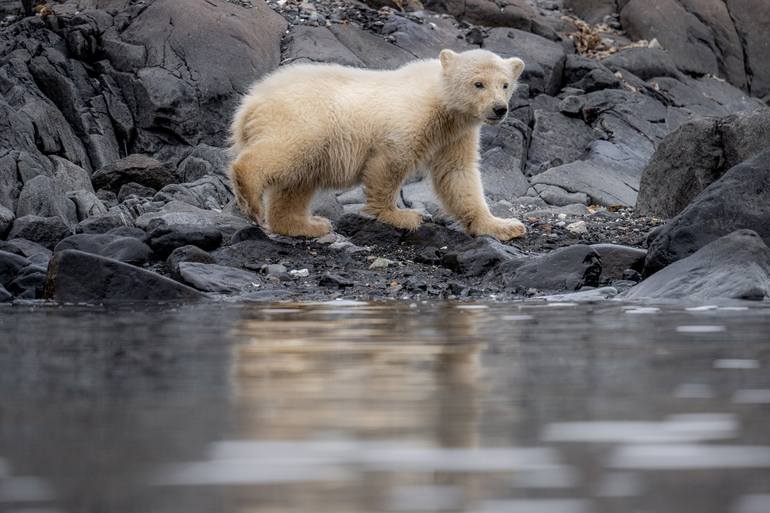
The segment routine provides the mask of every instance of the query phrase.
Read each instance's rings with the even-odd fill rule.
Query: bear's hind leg
[[[310,216],[309,209],[315,189],[309,186],[274,188],[269,192],[269,203],[267,217],[269,228],[274,233],[287,236],[315,238],[331,233],[331,224],[328,219],[318,216]]]
[[[410,209],[399,209],[396,205],[396,199],[402,184],[408,173],[408,168],[387,160],[382,156],[376,156],[368,163],[363,175],[363,181],[367,202],[363,212],[373,215],[380,221],[402,229],[413,230],[417,229],[422,222],[422,216],[418,211]]]

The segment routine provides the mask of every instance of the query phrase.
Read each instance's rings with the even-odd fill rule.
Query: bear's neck
[[[425,142],[434,149],[441,148],[452,144],[474,132],[480,127],[481,123],[473,117],[462,113],[446,105],[439,104],[433,109],[433,114],[427,121],[424,132],[425,136]]]

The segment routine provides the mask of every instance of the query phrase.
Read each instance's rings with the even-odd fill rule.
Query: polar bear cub
[[[445,210],[471,235],[489,235],[505,241],[525,234],[525,226],[518,220],[493,217],[485,201],[478,166],[480,125],[501,123],[508,115],[508,104],[525,63],[517,58],[504,59],[484,49],[461,52],[442,50],[438,59],[415,61],[395,70],[377,71],[326,64],[300,64],[283,67],[254,84],[238,109],[231,127],[234,159],[230,172],[237,200],[243,211],[275,233],[290,236],[317,237],[330,233],[331,225],[328,219],[310,215],[309,206],[315,191],[320,188],[343,188],[362,183],[366,196],[365,212],[394,227],[414,230],[423,220],[418,211],[397,208],[396,202],[403,180],[418,168],[429,171],[435,191]],[[268,195],[264,212],[262,200],[264,192]]]

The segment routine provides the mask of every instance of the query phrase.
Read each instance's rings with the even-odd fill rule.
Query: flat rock
[[[738,230],[710,242],[691,255],[675,262],[646,279],[623,294],[625,299],[682,299],[694,301],[701,301],[717,299],[735,299],[762,300],[770,297],[770,251],[761,237],[753,230]]]
[[[539,184],[556,186],[570,193],[584,194],[593,203],[608,206],[618,205],[627,206],[633,206],[636,202],[638,187],[638,177],[622,168],[613,168],[602,163],[591,161],[575,161],[570,163],[552,168],[532,178],[531,183],[535,186]],[[582,197],[570,197],[564,198],[565,204],[581,202]]]
[[[647,80],[658,77],[669,77],[678,78],[682,75],[677,68],[673,58],[664,50],[652,48],[641,48],[629,47],[621,50],[605,59],[602,63],[613,71],[622,70],[627,70],[643,80]]]
[[[0,241],[0,251],[4,251],[18,255],[27,258],[31,263],[36,265],[47,266],[49,260],[52,254],[52,251],[36,243],[23,239],[18,238],[5,241]]]
[[[227,266],[194,262],[180,262],[179,267],[179,274],[184,282],[201,291],[222,294],[230,294],[242,292],[249,292],[259,287],[261,280],[255,273],[242,270]]]
[[[49,266],[44,296],[48,299],[64,302],[156,301],[182,301],[199,300],[205,297],[199,291],[160,275],[123,262],[75,250],[64,250],[54,255]]]
[[[602,272],[600,278],[600,283],[607,283],[617,280],[623,279],[626,271],[630,269],[640,273],[643,271],[644,263],[647,253],[645,250],[637,248],[613,244],[594,244],[590,247],[595,250],[601,260]]]
[[[181,280],[179,265],[184,262],[190,262],[208,264],[214,264],[215,260],[213,256],[207,252],[195,246],[183,246],[173,250],[166,260],[166,267],[173,278],[179,281]]]
[[[141,266],[149,261],[153,253],[151,248],[136,238],[105,234],[77,234],[66,238],[57,244],[54,250],[54,254],[65,250],[76,250],[101,256],[134,265]]]
[[[239,230],[252,225],[251,222],[242,217],[225,214],[218,212],[199,208],[180,201],[171,201],[165,205],[158,211],[143,214],[136,218],[135,225],[145,230],[151,230],[163,225],[169,226],[174,225],[192,225],[202,227],[213,227],[221,231],[224,237],[230,237]]]
[[[650,245],[645,264],[645,274],[649,275],[676,261],[686,257],[713,241],[738,229],[750,229],[755,231],[764,239],[766,244],[770,244],[770,147],[763,152],[731,169],[694,199],[692,203],[660,230]]]

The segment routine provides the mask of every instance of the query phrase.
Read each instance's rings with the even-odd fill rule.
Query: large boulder
[[[488,37],[484,41],[483,47],[504,57],[519,57],[525,61],[525,69],[521,78],[522,82],[529,85],[531,93],[545,93],[554,96],[560,89],[566,56],[563,48],[560,44],[537,35],[520,30],[505,28],[490,29]]]
[[[739,230],[714,240],[704,246],[693,254],[670,265],[624,293],[626,299],[682,299],[696,301],[719,299],[737,299],[762,300],[770,297],[770,250],[762,239],[756,232],[749,230]]]
[[[766,0],[727,0],[726,4],[738,35],[743,45],[744,64],[750,71],[747,77],[749,90],[752,95],[766,99],[770,99],[770,60],[768,56],[770,52],[770,12]]]
[[[731,18],[731,13],[723,0],[630,0],[621,12],[621,22],[632,37],[639,39],[657,39],[672,56],[680,70],[690,73],[703,75],[708,74],[721,75],[739,88],[747,88],[747,78],[742,45]]]
[[[75,250],[65,250],[55,254],[49,265],[44,295],[48,299],[64,302],[146,301],[181,301],[198,300],[204,297],[201,293],[192,288],[152,272],[115,260]]]
[[[529,31],[535,31],[542,28],[543,22],[538,14],[526,0],[424,0],[423,3],[426,8],[439,12],[450,14],[457,18],[471,23],[493,27],[509,27]]]
[[[712,241],[739,229],[750,229],[755,231],[764,239],[766,244],[770,244],[770,147],[753,158],[732,168],[720,179],[712,184],[693,200],[692,203],[660,230],[650,245],[645,264],[645,274],[649,275],[676,261],[688,256]]]
[[[597,24],[603,21],[605,17],[616,12],[618,8],[616,0],[563,0],[563,7],[571,11],[580,18],[591,24]]]
[[[718,179],[729,169],[741,162],[754,156],[770,145],[770,110],[763,110],[748,114],[735,115],[720,119],[699,119],[683,124],[661,142],[642,175],[636,209],[641,214],[670,218],[678,214],[703,190]]]
[[[51,250],[59,241],[72,234],[72,229],[63,222],[59,216],[43,217],[29,215],[21,217],[15,219],[8,235],[8,239],[20,238],[35,242]]]

